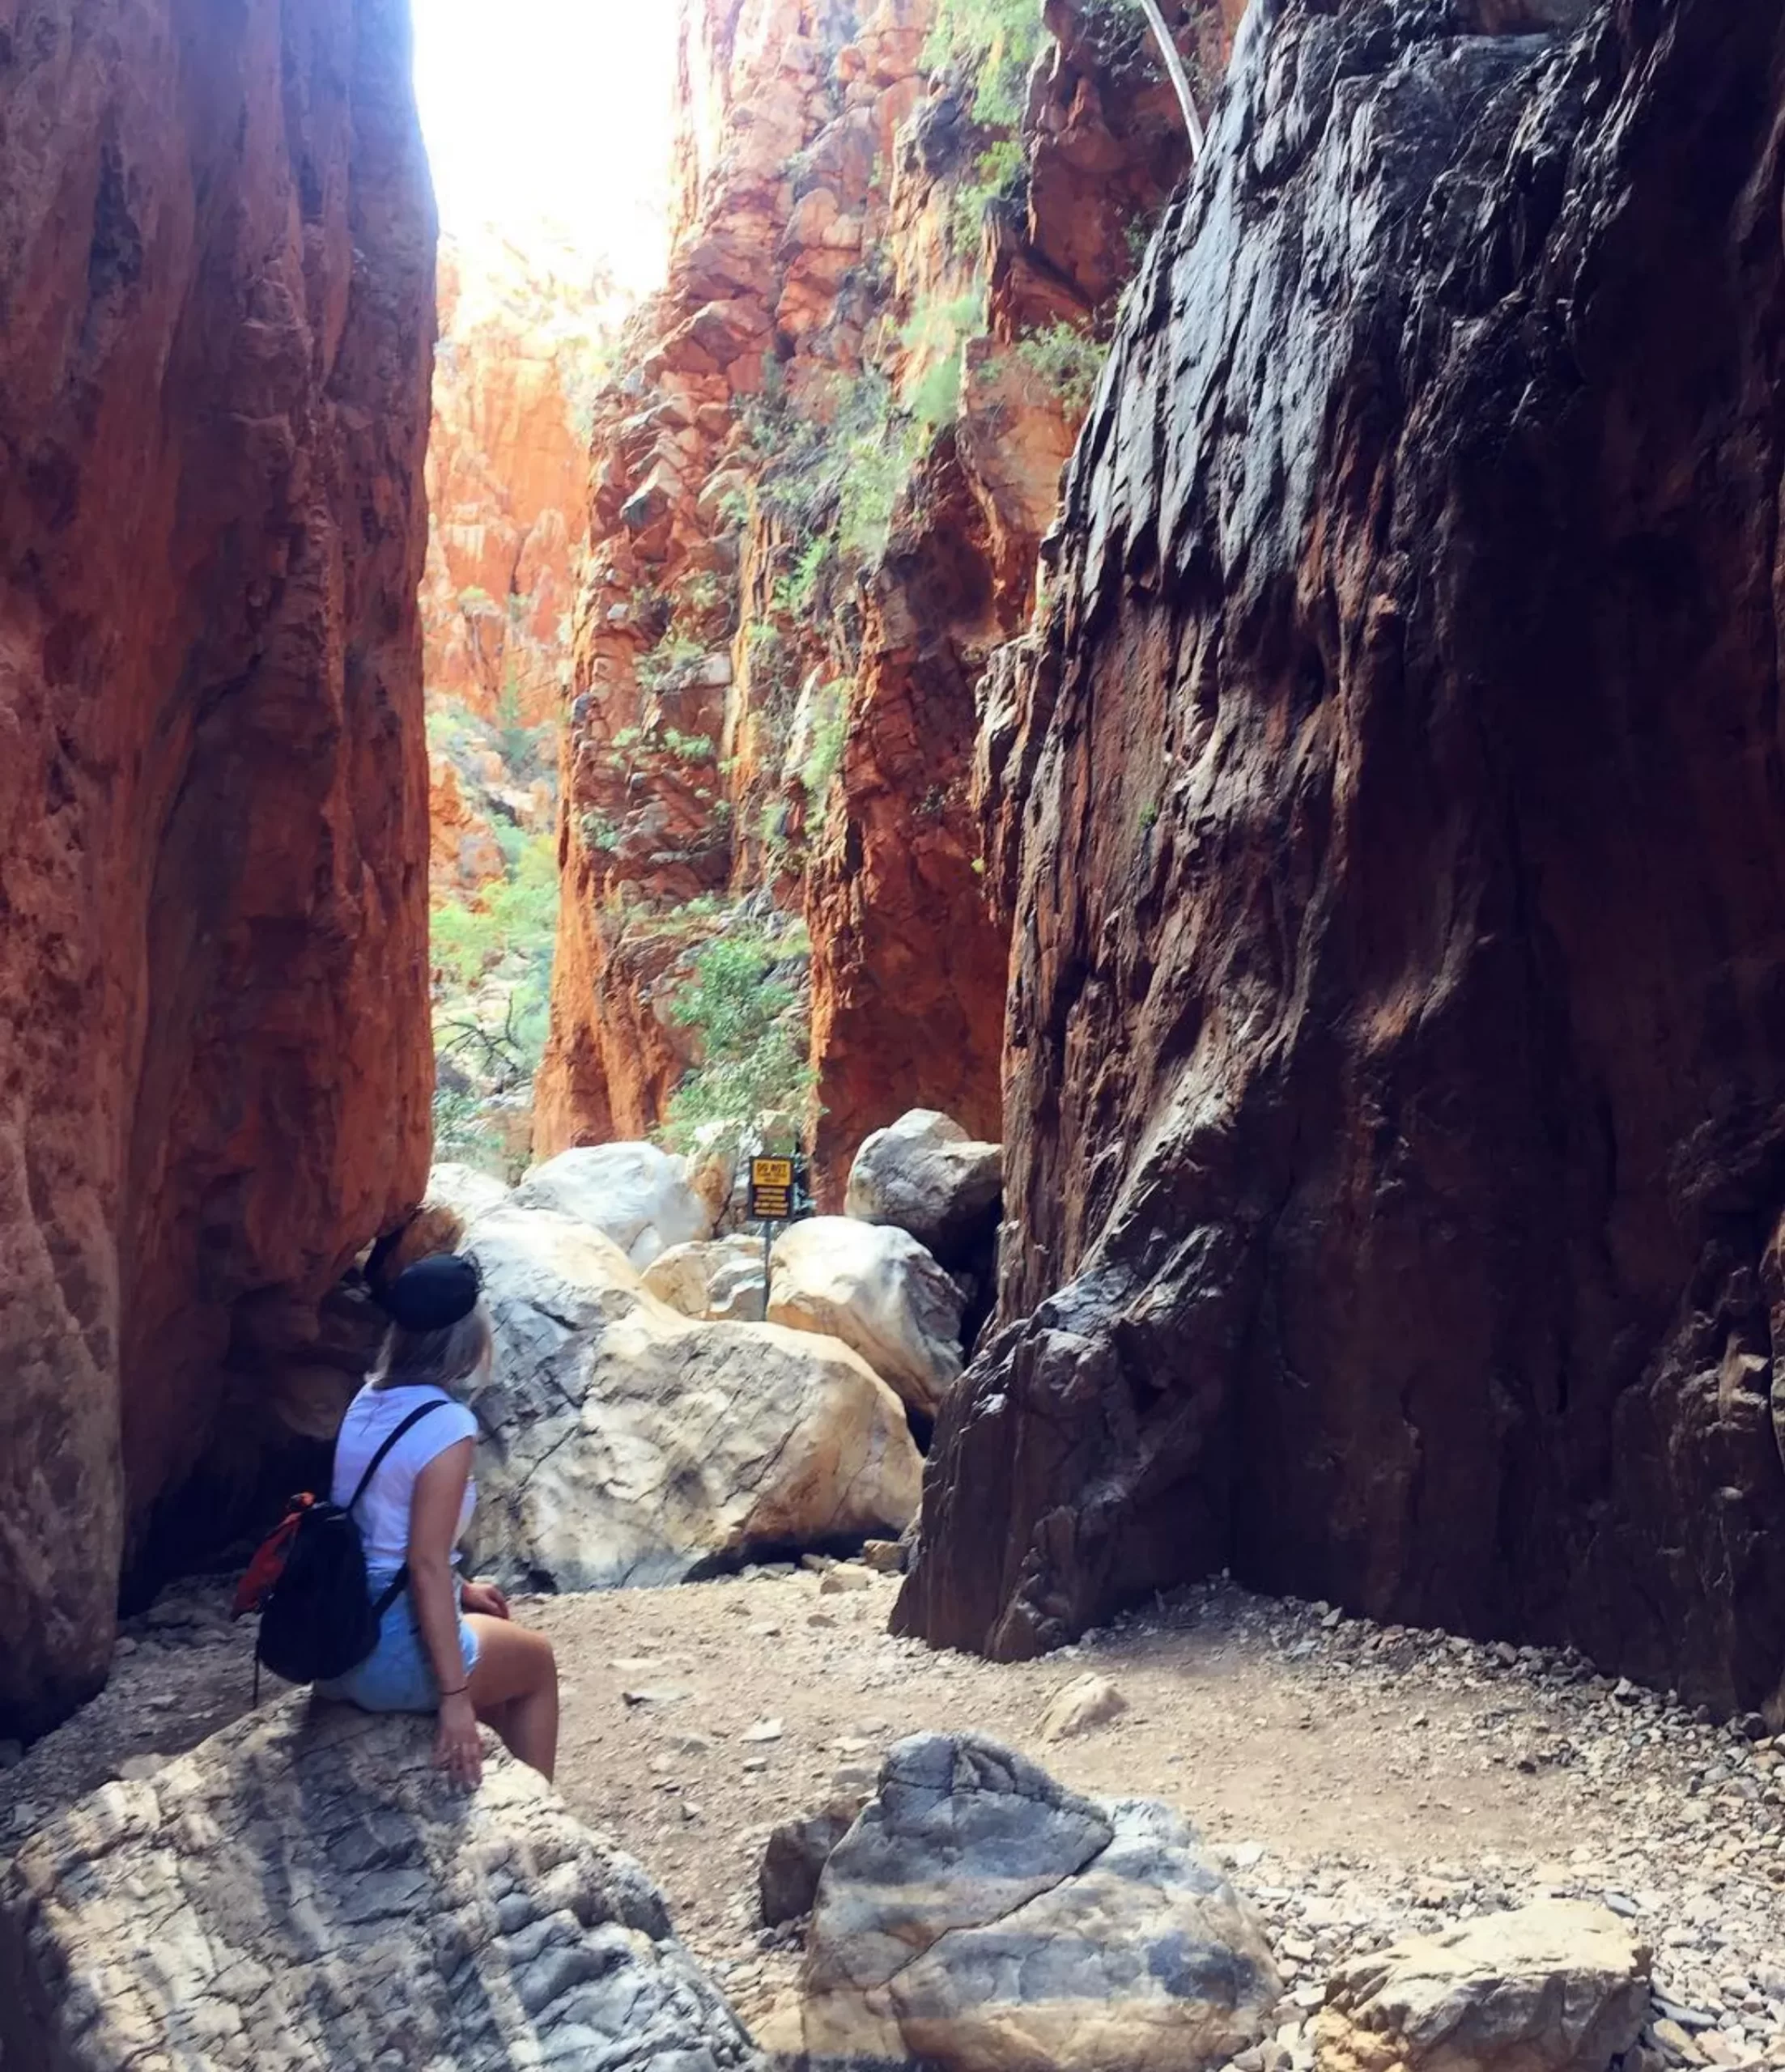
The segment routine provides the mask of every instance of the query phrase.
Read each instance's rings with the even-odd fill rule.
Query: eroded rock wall
[[[585,446],[575,422],[577,393],[597,353],[589,282],[562,277],[548,254],[535,259],[484,239],[466,248],[448,240],[441,248],[437,363],[427,475],[432,526],[423,603],[427,688],[436,696],[461,701],[488,720],[509,714],[525,725],[555,717],[563,687],[558,665],[566,655],[586,467]]]
[[[46,1722],[103,1677],[121,1567],[171,1534],[225,1523],[223,1484],[196,1506],[176,1495],[217,1449],[249,1459],[278,1412],[278,1364],[315,1346],[317,1304],[355,1249],[420,1190],[427,1151],[425,776],[414,596],[426,534],[421,480],[431,332],[432,214],[409,83],[407,9],[397,0],[215,8],[199,0],[46,0],[0,6],[0,1734]]]
[[[657,1126],[699,1047],[669,1009],[703,945],[733,928],[804,933],[798,991],[817,1085],[816,1180],[835,1202],[862,1136],[912,1106],[937,1105],[985,1136],[997,1134],[1008,933],[986,894],[971,764],[987,659],[1028,621],[1041,541],[1057,510],[1060,472],[1088,398],[1038,347],[1107,332],[1116,297],[1188,155],[1180,119],[1135,17],[1055,1],[1045,56],[1015,117],[990,112],[975,67],[939,56],[931,0],[690,0],[682,22],[681,192],[669,287],[635,321],[623,354],[627,372],[597,409],[591,537],[564,766],[563,887],[550,1043],[539,1089],[539,1149],[643,1134]],[[1184,49],[1218,66],[1224,36],[1218,9],[1188,10]],[[850,473],[886,489],[853,495]]]
[[[570,631],[584,522],[588,426],[579,419],[602,373],[606,290],[584,259],[547,244],[526,253],[486,231],[468,240],[443,239],[439,255],[438,329],[427,477],[431,530],[421,601],[425,680],[433,736],[430,757],[431,877],[437,897],[470,896],[504,874],[498,826],[550,829],[555,816],[555,737],[570,674]]]
[[[1785,1178],[1785,792],[1779,724],[1785,36],[1777,11],[1694,0],[1600,7],[1268,0],[1247,17],[1205,172],[1152,253],[1073,471],[1056,608],[1039,641],[1001,662],[1001,732],[981,758],[999,890],[1014,913],[1001,1333],[944,1409],[903,1624],[934,1640],[1016,1657],[1060,1641],[1136,1594],[1228,1564],[1247,1582],[1413,1623],[1583,1645],[1605,1663],[1700,1697],[1785,1718],[1785,1498],[1775,1351]]]

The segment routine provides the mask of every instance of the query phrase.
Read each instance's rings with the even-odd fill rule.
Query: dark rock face
[[[1785,19],[1773,6],[1622,0],[1560,32],[1575,7],[1260,0],[1243,31],[1205,173],[1151,254],[1073,470],[1055,609],[991,759],[994,873],[1018,919],[1007,1079],[1004,1329],[944,1409],[903,1627],[1009,1658],[1059,1642],[1123,1599],[1230,1561],[1243,1580],[1405,1620],[1579,1643],[1629,1673],[1785,1718],[1785,1494],[1774,1348],[1785,1327],[1785,785],[1779,717],[1785,279],[1781,226]]]
[[[826,1863],[854,1824],[866,1801],[865,1794],[855,1794],[834,1800],[816,1813],[784,1822],[770,1834],[759,1876],[759,1910],[763,1924],[771,1928],[811,1912]]]
[[[202,0],[0,0],[0,1733],[34,1730],[97,1685],[108,1656],[121,1565],[162,1537],[215,1542],[234,1497],[309,1401],[346,1392],[317,1308],[355,1251],[421,1191],[429,1145],[425,774],[415,594],[427,530],[421,482],[432,327],[433,213],[409,81],[408,15],[402,0],[248,1],[223,9]]]

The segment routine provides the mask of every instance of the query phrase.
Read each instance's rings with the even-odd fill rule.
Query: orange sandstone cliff
[[[522,252],[487,233],[466,243],[443,240],[440,257],[438,340],[427,474],[431,531],[421,601],[426,686],[439,737],[430,758],[433,874],[438,891],[470,893],[503,873],[494,823],[504,818],[528,826],[553,811],[530,737],[555,732],[569,676],[569,635],[584,523],[588,424],[582,416],[603,365],[605,288],[571,251]]]
[[[595,407],[589,558],[580,603],[563,762],[563,889],[550,1039],[539,1085],[536,1149],[642,1135],[660,1124],[699,1046],[676,1013],[694,961],[717,937],[748,936],[794,973],[817,1092],[816,1168],[822,1195],[833,1200],[861,1136],[912,1104],[941,1106],[987,1136],[998,1133],[1007,953],[1006,923],[986,898],[974,762],[990,654],[1028,623],[1042,545],[1118,295],[1188,155],[1175,104],[1136,20],[1054,0],[1035,57],[975,42],[929,0],[686,0],[681,32],[682,186],[669,282],[627,333],[619,377]],[[1191,9],[1182,44],[1205,91],[1226,47],[1219,10]]]
[[[434,273],[431,205],[409,85],[408,12],[400,0],[336,0],[295,11],[263,0],[53,0],[25,11],[0,6],[0,1735],[45,1725],[103,1679],[121,1573],[227,1522],[229,1461],[253,1457],[327,1339],[317,1307],[358,1247],[419,1190],[427,1154],[425,779],[416,593],[426,532],[422,484]]]

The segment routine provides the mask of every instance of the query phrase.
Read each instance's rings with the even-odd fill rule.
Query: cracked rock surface
[[[317,2066],[498,2072],[513,2067],[611,2067],[611,2072],[752,2072],[762,2063],[725,2002],[672,1933],[663,1896],[637,1864],[580,1826],[533,1774],[493,1751],[476,1795],[456,1796],[431,1765],[431,1722],[291,1700],[228,1728],[143,1781],[111,1783],[40,1829],[0,1870],[0,2055],[12,2072],[174,2072],[175,2067],[312,2072]]]
[[[478,1453],[479,1510],[473,1529],[479,1566],[503,1582],[573,1591],[672,1582],[761,1550],[807,1548],[901,1531],[916,1512],[922,1468],[899,1399],[850,1348],[834,1340],[769,1325],[703,1322],[682,1316],[652,1297],[616,1244],[583,1221],[510,1201],[476,1221],[465,1238],[482,1263],[498,1345],[491,1377],[472,1403],[485,1435]]]
[[[1188,2072],[1222,2063],[1260,2035],[1281,1987],[1269,1948],[1252,1917],[1180,1815],[1158,1802],[1095,1802],[1065,1790],[1022,1756],[977,1735],[924,1734],[899,1743],[885,1760],[877,1796],[828,1859],[818,1889],[803,1976],[805,2045],[814,2061],[917,2060],[967,2072],[1009,2064],[1095,2072]]]

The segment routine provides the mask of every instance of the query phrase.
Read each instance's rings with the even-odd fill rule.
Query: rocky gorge
[[[0,1205],[0,2059],[7,2071],[262,2063],[1102,2066],[1116,2072],[1621,2072],[1785,2063],[1785,1390],[1779,697],[1785,26],[1749,0],[1190,0],[1163,11],[1209,133],[1196,164],[1143,11],[1100,0],[682,0],[668,278],[615,331],[598,281],[436,244],[402,0],[246,1],[0,0],[0,710],[8,728]],[[571,1704],[561,1801],[501,1762],[469,1809],[440,1798],[423,1729],[287,1700],[250,1718],[215,1584],[326,1449],[380,1340],[367,1248],[402,1229],[406,1251],[477,1254],[497,1352],[474,1391],[481,1495],[470,1556],[558,1640]],[[749,1223],[745,1156],[799,1151],[818,1211],[765,1240]]]

